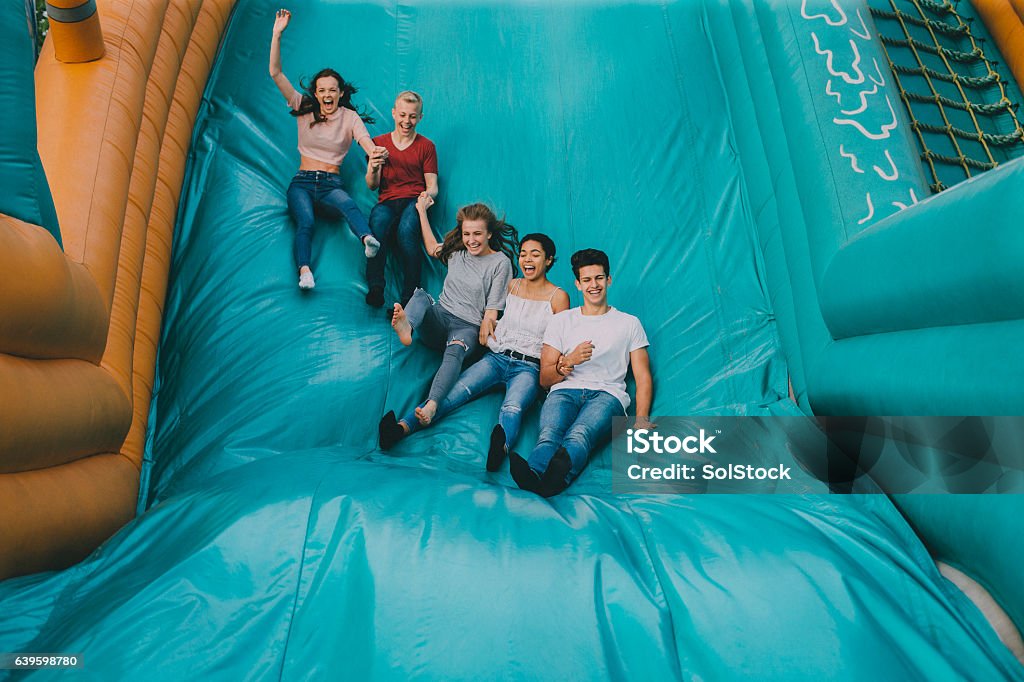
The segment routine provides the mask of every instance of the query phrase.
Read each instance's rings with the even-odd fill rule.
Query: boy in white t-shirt
[[[647,350],[649,343],[639,319],[607,305],[607,289],[611,284],[608,256],[595,248],[574,253],[571,260],[577,288],[583,293],[583,307],[569,309],[554,316],[547,326],[541,358],[540,384],[551,391],[541,410],[538,442],[527,460],[515,453],[510,454],[512,476],[520,488],[548,497],[562,492],[582,471],[592,450],[610,435],[613,417],[625,415],[630,402],[625,383],[627,369],[632,370],[636,384],[636,428],[649,428],[653,385]]]

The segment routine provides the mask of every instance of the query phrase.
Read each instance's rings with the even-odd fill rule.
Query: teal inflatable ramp
[[[84,679],[109,680],[590,680],[1024,680],[1022,668],[972,603],[939,573],[924,543],[885,495],[830,495],[820,486],[802,495],[614,495],[608,448],[595,453],[583,475],[563,494],[547,500],[516,488],[507,469],[486,474],[483,460],[501,397],[487,395],[385,453],[377,447],[377,422],[387,409],[406,410],[421,399],[440,360],[434,350],[399,345],[383,312],[364,304],[363,249],[342,222],[323,217],[313,239],[315,290],[297,289],[285,192],[297,166],[296,125],[266,71],[275,3],[239,0],[221,47],[196,127],[177,231],[139,517],[83,562],[64,572],[16,578],[0,585],[0,651],[82,652]],[[850,389],[836,394],[819,381],[837,347],[815,298],[831,257],[859,232],[927,204],[928,189],[866,14],[860,39],[840,33],[832,3],[687,1],[628,4],[602,2],[298,3],[283,41],[284,71],[294,82],[330,65],[360,87],[354,101],[377,119],[370,133],[388,132],[395,93],[414,88],[426,100],[420,131],[437,145],[441,193],[431,215],[436,229],[447,232],[460,205],[484,200],[523,232],[544,231],[556,241],[559,259],[550,276],[580,304],[567,259],[577,248],[601,248],[611,257],[611,304],[640,318],[649,335],[657,415],[799,415],[831,404],[870,409],[859,383],[834,369]],[[852,43],[869,74],[886,82],[856,121],[873,136],[890,125],[884,145],[835,119],[821,74],[840,70]],[[353,148],[342,168],[343,185],[365,213],[376,200],[364,183],[365,155]],[[528,452],[537,437],[537,409],[529,413],[516,449]],[[844,109],[856,109],[854,85],[832,76]],[[424,286],[438,294],[444,272],[428,270]],[[881,409],[899,414],[899,392],[892,387]],[[954,391],[937,380],[918,393]],[[856,174],[838,148],[862,161]],[[400,295],[389,269],[388,301]],[[1013,318],[993,333],[1012,335]]]

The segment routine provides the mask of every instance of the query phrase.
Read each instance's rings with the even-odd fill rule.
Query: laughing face
[[[540,280],[545,276],[550,263],[540,243],[532,240],[522,242],[519,255],[519,266],[526,280],[532,282]]]
[[[470,255],[476,256],[485,255],[491,251],[488,242],[490,235],[486,221],[479,219],[475,220],[465,220],[462,224],[462,241]]]
[[[325,117],[334,113],[338,110],[341,93],[339,81],[332,76],[324,76],[317,79],[315,86],[315,95],[319,103],[321,112]]]
[[[415,131],[416,126],[422,117],[422,105],[419,103],[413,103],[401,99],[396,102],[392,111],[392,115],[398,132],[404,136],[411,136]]]
[[[607,289],[611,283],[611,278],[606,273],[602,265],[588,265],[580,268],[576,286],[582,293],[586,302],[596,306],[603,306],[607,300]]]

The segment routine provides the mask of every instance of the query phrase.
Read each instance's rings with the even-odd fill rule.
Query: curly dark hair
[[[462,227],[465,220],[482,220],[486,223],[489,235],[488,244],[492,250],[501,252],[509,258],[514,273],[518,273],[517,262],[518,251],[516,247],[518,242],[518,233],[515,227],[498,218],[494,212],[486,205],[482,203],[476,203],[461,207],[456,215],[457,225],[445,235],[438,257],[446,265],[454,252],[467,250],[462,240]]]
[[[528,241],[534,241],[540,244],[545,255],[545,259],[551,259],[546,269],[549,272],[556,262],[556,249],[554,241],[547,235],[543,233],[531,233],[522,237],[520,241],[520,251],[523,244]]]
[[[357,113],[366,124],[374,124],[375,120],[372,116],[358,109],[351,101],[352,95],[358,92],[358,88],[353,84],[344,80],[338,72],[329,68],[325,68],[316,73],[309,82],[300,79],[300,87],[303,92],[299,108],[290,112],[292,116],[301,116],[313,112],[313,119],[310,123],[310,127],[322,122],[326,121],[326,117],[321,114],[319,102],[315,95],[316,84],[320,78],[331,77],[338,81],[340,93],[339,106],[349,109]]]

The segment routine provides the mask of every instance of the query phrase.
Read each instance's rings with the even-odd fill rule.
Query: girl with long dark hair
[[[364,124],[374,120],[357,112],[350,98],[358,90],[332,69],[324,69],[315,74],[309,83],[300,82],[301,91],[296,89],[282,71],[280,42],[282,34],[289,24],[291,13],[281,8],[276,14],[270,50],[269,73],[297,119],[300,166],[287,191],[289,212],[296,224],[293,254],[299,277],[299,288],[312,289],[315,283],[310,265],[315,212],[344,216],[352,232],[362,243],[365,257],[371,258],[376,255],[380,245],[373,235],[363,214],[341,186],[340,167],[353,141],[360,145],[368,155],[386,156],[387,150],[373,144]]]

